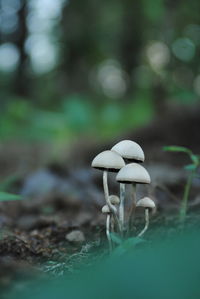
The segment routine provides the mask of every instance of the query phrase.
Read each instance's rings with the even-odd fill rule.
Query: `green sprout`
[[[198,173],[197,171],[200,165],[200,157],[199,155],[195,155],[191,150],[185,147],[179,146],[167,146],[163,147],[164,152],[165,151],[176,152],[182,152],[188,155],[191,161],[191,164],[186,165],[185,164],[184,169],[188,171],[189,173],[186,184],[184,190],[182,201],[179,212],[179,219],[182,224],[186,221],[185,220],[187,212],[188,201],[190,192],[192,185],[193,180],[195,177],[199,177]]]

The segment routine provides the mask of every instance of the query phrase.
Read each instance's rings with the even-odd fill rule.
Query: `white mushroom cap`
[[[137,163],[132,163],[128,164],[121,169],[117,175],[116,179],[118,182],[125,183],[129,184],[134,182],[137,183],[149,184],[151,181],[149,174],[145,168],[139,164]]]
[[[125,163],[121,156],[118,154],[109,150],[102,152],[95,157],[92,162],[92,167],[103,170],[106,169],[112,171],[117,171],[123,167],[124,165],[125,167]]]
[[[123,157],[124,158],[137,161],[144,162],[145,157],[142,149],[140,146],[140,145],[133,141],[129,140],[125,140],[121,141],[114,146],[113,146],[111,150],[117,153]]]
[[[148,209],[153,209],[151,210],[155,209],[156,206],[153,200],[148,197],[145,197],[141,199],[137,202],[136,207],[142,207]]]
[[[111,204],[115,205],[119,205],[120,204],[120,200],[118,196],[114,195],[110,195],[109,198],[109,199],[111,203]]]
[[[110,213],[110,209],[108,205],[104,205],[102,208],[102,213],[105,214],[109,214]],[[117,211],[115,207],[113,207],[116,211]]]

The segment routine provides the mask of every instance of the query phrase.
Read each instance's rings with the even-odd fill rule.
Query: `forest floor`
[[[104,202],[102,187],[102,173],[90,168],[91,159],[100,151],[108,149],[114,144],[116,139],[107,144],[97,144],[90,142],[88,146],[83,146],[81,141],[75,145],[68,161],[49,163],[45,165],[41,162],[45,152],[41,145],[27,145],[11,142],[0,145],[0,165],[2,181],[8,185],[9,191],[22,194],[24,199],[20,201],[10,202],[4,202],[0,204],[0,287],[2,291],[11,288],[23,288],[25,282],[39,275],[44,276],[48,273],[55,275],[60,275],[71,271],[89,258],[95,259],[96,251],[106,255],[107,249],[105,245],[105,216],[100,212]],[[151,218],[150,230],[145,237],[153,238],[155,231],[167,236],[173,233],[176,229],[176,217],[182,196],[187,174],[183,169],[184,165],[188,163],[187,158],[184,154],[176,154],[163,152],[162,147],[166,145],[178,145],[190,147],[196,154],[200,153],[199,131],[195,129],[200,126],[199,110],[192,110],[171,114],[163,119],[158,119],[151,125],[134,133],[130,132],[120,138],[123,139],[132,139],[141,144],[145,152],[146,158],[145,166],[148,170],[152,179],[152,184],[147,187],[138,186],[137,193],[138,198],[147,194],[153,198],[157,205],[157,211]],[[190,196],[189,207],[190,215],[188,219],[191,225],[198,223],[197,213],[200,209],[200,180],[194,180]],[[143,225],[143,215],[139,214],[132,229],[132,234],[136,235]],[[110,175],[109,185],[111,194],[118,194],[118,186],[113,175]],[[17,174],[10,177],[8,181],[3,180],[11,173]],[[188,132],[188,122],[191,126]],[[80,155],[80,145],[82,150]]]

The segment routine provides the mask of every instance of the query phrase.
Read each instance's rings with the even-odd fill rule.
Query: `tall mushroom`
[[[123,158],[129,161],[134,162],[144,162],[145,157],[142,149],[139,144],[133,141],[129,140],[124,140],[117,143],[117,144],[113,146],[111,150],[117,153]],[[125,190],[125,185],[124,183],[120,183],[120,198],[119,217],[120,221],[123,225],[124,227],[124,210]],[[135,187],[132,183],[133,195],[133,201],[135,205]]]
[[[151,210],[155,209],[156,206],[153,200],[152,201],[149,197],[145,197],[141,199],[137,202],[136,207],[141,207],[145,209],[145,225],[143,229],[138,235],[138,237],[140,237],[145,233],[149,226],[149,210]]]
[[[145,168],[139,164],[135,163],[131,163],[129,164],[128,164],[122,168],[121,169],[117,175],[116,179],[119,183],[128,184],[134,184],[135,187],[135,184],[149,184],[151,181],[149,174]],[[135,209],[135,203],[133,203],[133,205],[132,211],[134,207]],[[123,225],[124,227],[124,222]]]
[[[120,230],[121,230],[120,224],[117,215],[116,211],[111,203],[109,199],[108,179],[108,171],[114,172],[118,172],[121,168],[125,166],[125,163],[123,159],[120,155],[115,152],[108,150],[102,152],[95,157],[92,162],[92,167],[96,168],[97,169],[103,170],[103,184],[106,202],[109,207],[110,211],[112,212],[115,219],[118,225]]]

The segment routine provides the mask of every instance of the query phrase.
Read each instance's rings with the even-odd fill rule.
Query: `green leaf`
[[[199,164],[199,160],[198,156],[197,156],[193,154],[191,154],[190,157],[192,161],[193,161],[196,166],[200,165]]]
[[[197,166],[194,164],[190,164],[185,166],[184,165],[184,169],[190,171],[196,170]]]
[[[20,195],[12,194],[5,192],[0,192],[0,201],[10,201],[17,200],[21,200],[22,198]]]
[[[164,146],[163,149],[165,151],[178,152],[182,152],[186,153],[190,155],[193,155],[191,150],[185,147],[177,146]]]

